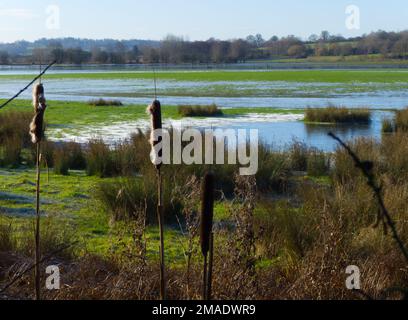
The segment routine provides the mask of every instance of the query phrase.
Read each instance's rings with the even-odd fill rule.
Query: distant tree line
[[[345,38],[340,35],[332,35],[325,30],[319,35],[311,35],[306,42],[294,36],[280,37],[275,36],[266,41],[260,34],[249,36],[245,39],[237,39],[225,41],[212,38],[206,41],[187,41],[180,37],[169,35],[160,42],[135,40],[120,41],[110,40],[84,40],[71,38],[52,40],[41,39],[30,46],[30,42],[19,42],[5,45],[0,43],[0,64],[10,64],[15,63],[26,64],[37,63],[41,61],[57,60],[58,63],[75,64],[93,63],[98,64],[153,63],[171,64],[188,63],[235,63],[258,59],[295,58],[305,58],[315,56],[342,56],[378,54],[385,58],[408,59],[408,31],[396,32],[379,31],[353,38]]]

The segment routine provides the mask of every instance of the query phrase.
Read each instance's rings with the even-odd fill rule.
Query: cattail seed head
[[[214,199],[215,179],[214,174],[210,172],[211,173],[207,173],[204,179],[202,187],[202,197],[201,220],[200,239],[202,252],[204,256],[207,256],[210,248],[210,241],[213,225],[214,203]]]
[[[32,143],[35,144],[41,141],[43,137],[44,115],[46,107],[46,101],[44,93],[44,88],[42,84],[36,84],[33,88],[33,105],[35,113],[34,117],[30,125],[30,129],[29,133],[32,139]]]
[[[154,130],[162,129],[162,120],[161,107],[161,103],[157,100],[155,100],[148,108],[148,112],[151,116],[151,121],[152,119],[151,125],[151,129]]]
[[[159,150],[158,154],[156,154],[155,147],[157,145],[162,141],[162,137],[160,137],[156,140],[154,136],[154,132],[157,130],[161,130],[162,128],[162,119],[161,106],[160,101],[156,100],[148,107],[147,111],[151,116],[151,132],[150,143],[152,147],[152,161],[154,165],[155,165],[157,169],[160,169],[161,165],[162,164],[158,162],[157,155],[160,159],[162,156],[162,150]]]

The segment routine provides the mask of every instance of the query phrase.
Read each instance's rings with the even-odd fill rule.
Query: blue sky
[[[354,36],[380,29],[400,31],[408,28],[408,0],[334,0],[166,0],[19,0],[0,0],[0,43],[24,39],[33,40],[43,37],[63,37],[68,36],[94,38],[106,38],[127,39],[132,38],[160,40],[168,34],[180,35],[192,40],[205,40],[211,37],[226,39],[245,37],[250,34],[260,33],[267,39],[274,35],[282,36],[292,34],[305,38],[314,33],[318,33],[322,30],[328,30],[332,33]],[[346,17],[346,8],[349,4],[360,7],[361,19],[361,30],[348,30],[345,23]],[[46,12],[50,5],[57,5],[59,12],[59,29],[50,29],[45,25],[50,14]]]

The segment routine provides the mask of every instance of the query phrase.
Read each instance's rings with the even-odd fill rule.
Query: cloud
[[[31,19],[36,17],[36,15],[30,10],[18,8],[11,8],[7,9],[0,9],[0,17],[6,17],[22,19]]]

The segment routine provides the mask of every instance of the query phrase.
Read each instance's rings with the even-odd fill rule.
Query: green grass
[[[119,107],[115,106],[91,106],[86,103],[76,102],[48,101],[48,106],[45,117],[47,125],[46,135],[51,139],[62,139],[68,136],[80,136],[94,131],[97,136],[97,129],[107,125],[111,125],[141,120],[145,122],[144,124],[148,126],[149,116],[147,113],[145,105],[127,105]],[[237,117],[249,114],[303,114],[304,110],[294,110],[271,108],[230,108],[222,109],[223,113],[223,117]],[[31,102],[27,100],[15,100],[5,109],[9,110],[24,111],[30,112],[32,109]],[[162,105],[163,119],[170,119],[179,120],[183,118],[179,113],[177,106],[168,106]],[[135,123],[134,132],[138,129]]]
[[[275,70],[262,72],[252,71],[197,71],[189,72],[185,71],[177,72],[160,72],[156,73],[157,78],[163,80],[188,81],[281,81],[304,82],[315,82],[344,83],[363,82],[367,83],[372,82],[385,83],[400,82],[404,82],[408,81],[408,71],[402,70],[292,70]],[[55,74],[49,74],[44,77],[44,80],[51,79],[129,79],[154,79],[154,72],[112,72],[110,73],[77,73]],[[1,75],[0,79],[31,79],[32,75]]]
[[[78,240],[80,251],[88,252],[108,256],[111,249],[132,242],[132,233],[124,234],[119,233],[120,225],[111,226],[108,215],[101,209],[99,203],[92,198],[93,188],[100,179],[88,176],[82,171],[71,171],[70,176],[62,176],[51,173],[48,184],[46,171],[43,171],[42,180],[42,202],[41,209],[43,214],[53,217],[66,228],[71,228],[74,235],[74,240]],[[10,170],[0,169],[0,218],[18,227],[24,225],[34,218],[35,190],[35,170],[31,169]],[[183,262],[184,257],[181,244],[185,244],[186,240],[177,227],[167,227],[165,236],[167,251],[167,257],[172,264],[176,265]],[[158,256],[159,236],[158,227],[152,226],[147,228],[148,250],[148,256],[153,259]]]
[[[48,101],[48,108],[46,112],[46,120],[50,127],[67,127],[75,125],[84,125],[101,124],[105,123],[110,124],[114,122],[126,122],[143,119],[148,119],[149,117],[146,111],[146,105],[127,105],[119,107],[115,106],[91,106],[86,103],[76,102]],[[270,108],[249,108],[232,108],[222,109],[224,116],[236,116],[245,115],[251,113],[258,113],[265,114],[280,113],[287,114],[292,113],[301,114],[304,110],[294,110]],[[29,111],[32,109],[30,100],[14,100],[7,108],[8,110]],[[177,106],[162,106],[163,118],[172,119],[180,119],[183,117],[179,114]],[[0,99],[0,103],[4,101]]]
[[[208,104],[212,104],[211,97],[280,97],[327,98],[340,95],[346,95],[356,93],[369,93],[373,92],[408,90],[408,71],[402,69],[396,70],[386,69],[366,70],[284,70],[262,71],[194,71],[162,72],[156,73],[159,80],[158,90],[160,96],[185,97],[208,97]],[[87,91],[86,80],[105,80],[109,87],[109,80],[124,80],[133,79],[144,80],[148,83],[153,83],[154,74],[147,72],[118,72],[92,73],[76,74],[48,74],[45,79],[65,80],[84,87],[83,96],[94,96],[91,88]],[[114,86],[105,93],[107,99],[112,100],[129,98],[152,97],[154,93],[152,88],[136,88],[125,91],[117,91]],[[27,81],[30,76],[26,75],[5,75],[0,77],[1,82],[18,79]],[[290,85],[284,86],[275,84],[275,82],[296,82],[295,86]],[[183,86],[176,83],[183,80]],[[166,85],[160,86],[160,80]],[[259,82],[266,82],[260,86]]]
[[[296,58],[286,58],[271,60],[265,60],[262,62],[297,63],[326,63],[328,64],[333,63],[347,66],[360,65],[370,65],[374,64],[389,65],[404,65],[408,64],[408,60],[396,59],[385,58],[380,54],[372,54],[368,55],[361,55],[339,56],[313,56],[305,58],[296,59]]]
[[[133,234],[129,228],[124,228],[126,222],[111,223],[109,216],[92,196],[95,185],[102,180],[96,177],[89,177],[82,171],[74,171],[68,176],[62,176],[50,173],[48,184],[46,171],[44,169],[42,179],[41,210],[45,217],[52,217],[53,221],[72,235],[72,241],[78,241],[75,252],[79,255],[90,253],[105,257],[109,257],[112,251],[117,252],[125,251],[126,247],[133,246]],[[22,169],[18,170],[0,169],[0,221],[26,232],[27,226],[31,226],[34,218],[35,194],[35,178],[36,174],[34,169]],[[168,265],[174,267],[183,267],[185,262],[184,250],[188,247],[187,238],[182,233],[178,224],[166,225],[165,232],[166,260]],[[157,226],[148,226],[146,230],[147,250],[147,257],[151,260],[157,260],[159,256],[159,231]],[[225,203],[216,203],[216,221],[229,219]],[[102,179],[108,182],[110,179]]]

